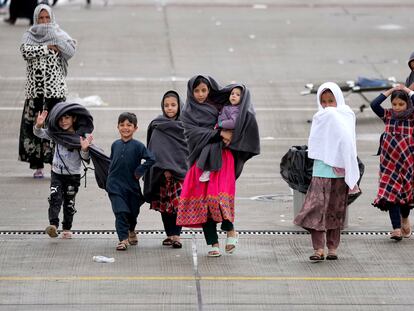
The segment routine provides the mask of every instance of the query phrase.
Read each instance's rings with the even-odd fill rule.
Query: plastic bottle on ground
[[[100,256],[93,256],[93,261],[99,263],[112,263],[116,260],[115,259],[110,257],[102,256],[98,255]]]

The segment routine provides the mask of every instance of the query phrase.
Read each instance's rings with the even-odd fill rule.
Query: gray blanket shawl
[[[193,86],[198,75],[189,80],[187,90],[187,100],[182,112],[181,119],[184,126],[184,133],[187,140],[189,152],[188,160],[190,167],[196,162],[198,167],[203,170],[216,171],[220,169],[222,164],[221,151],[223,144],[220,137],[220,131],[214,128],[217,123],[219,113],[220,97],[220,88],[216,81],[212,78],[207,76],[202,76],[209,81],[211,87],[208,99],[209,103],[200,104],[195,99],[193,95]]]
[[[194,82],[198,75],[188,81],[187,97],[187,101],[182,114],[182,119],[189,148],[189,164],[192,165],[196,161],[199,168],[205,170],[219,170],[222,164],[221,151],[223,144],[218,130],[214,129],[218,117],[219,111],[216,107],[221,108],[228,100],[232,89],[237,86],[242,87],[242,95],[239,115],[237,119],[231,143],[228,147],[233,153],[235,161],[235,168],[236,178],[239,177],[243,169],[244,163],[252,157],[260,153],[260,144],[258,127],[254,111],[249,92],[244,85],[234,84],[221,88],[213,78],[206,76],[202,76],[210,82],[211,86],[209,97],[210,102],[216,104],[200,104],[195,101],[192,92]]]
[[[181,103],[178,93],[171,91],[165,93],[161,102],[161,108],[164,114],[155,118],[148,127],[147,134],[147,148],[155,155],[156,162],[146,173],[144,177],[144,194],[145,200],[149,203],[154,200],[158,200],[161,181],[164,171],[169,170],[175,179],[179,180],[183,180],[188,169],[187,160],[188,154],[187,143],[184,134],[184,128],[179,117],[180,113]],[[163,107],[163,100],[168,93],[173,93],[177,96],[179,107],[176,119],[170,119],[166,117]]]
[[[51,8],[47,5],[43,4],[39,4],[36,8],[34,14],[34,25],[28,30],[23,34],[22,44],[37,45],[57,45],[61,56],[65,76],[67,72],[68,60],[74,55],[76,48],[76,41],[73,39],[55,23],[55,18]],[[46,24],[38,24],[38,16],[42,10],[46,10],[49,14],[51,19],[50,23]]]
[[[244,85],[238,84],[231,84],[222,89],[230,97],[231,90],[237,86],[242,89],[239,114],[235,126],[231,143],[228,147],[232,152],[235,159],[235,163],[236,179],[240,176],[245,162],[254,156],[260,154],[260,139],[258,127],[254,109],[252,104],[249,90]]]
[[[52,140],[59,144],[64,146],[69,149],[80,149],[80,137],[93,132],[94,127],[93,122],[93,118],[85,107],[76,103],[70,103],[62,102],[55,105],[48,116],[47,127],[47,133]],[[89,146],[89,153],[94,166],[95,178],[99,187],[105,189],[109,166],[110,161],[109,157],[105,155],[101,149],[94,145]],[[60,117],[68,113],[76,116],[76,120],[75,133],[70,133],[66,131],[62,131],[59,125],[59,121]]]

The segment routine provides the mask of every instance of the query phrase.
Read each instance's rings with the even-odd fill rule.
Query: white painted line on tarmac
[[[197,252],[196,237],[194,233],[192,235],[192,255],[193,261],[194,279],[196,283],[197,295],[198,311],[202,311],[203,309],[202,294],[200,280],[200,276],[198,268],[198,261]]]
[[[268,8],[266,4],[255,4],[251,7],[254,9],[266,9]]]
[[[414,277],[315,277],[299,276],[295,277],[275,276],[200,276],[198,280],[207,281],[321,281],[336,282],[340,281],[351,282],[375,282],[379,281],[398,282],[414,282]],[[0,282],[11,281],[193,281],[197,280],[197,277],[191,276],[75,276],[71,277],[65,276],[0,276]]]

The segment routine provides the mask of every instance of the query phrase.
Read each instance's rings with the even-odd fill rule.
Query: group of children
[[[129,246],[138,244],[138,238],[135,230],[140,207],[145,201],[150,203],[150,208],[160,212],[167,237],[161,244],[175,248],[181,248],[180,234],[182,226],[204,226],[205,222],[210,224],[206,239],[209,244],[213,244],[213,252],[208,254],[213,257],[220,255],[216,239],[210,243],[207,236],[213,234],[211,224],[218,222],[234,222],[235,164],[229,148],[232,139],[237,142],[243,133],[234,133],[237,121],[243,124],[244,120],[238,120],[238,109],[234,109],[239,105],[244,87],[240,85],[232,86],[221,89],[212,78],[197,76],[193,80],[199,79],[206,88],[199,97],[197,86],[189,90],[190,98],[183,110],[187,117],[197,115],[191,102],[195,97],[199,107],[211,109],[214,120],[203,132],[206,139],[198,151],[194,149],[192,134],[201,130],[180,120],[181,102],[177,92],[169,91],[164,94],[161,104],[162,114],[150,123],[147,133],[147,147],[134,138],[134,133],[138,130],[137,117],[134,113],[124,112],[119,115],[117,128],[121,137],[112,144],[109,165],[105,179],[105,188],[109,197],[115,217],[115,226],[119,241],[116,246],[116,250],[126,250]],[[61,109],[62,106],[79,105],[61,102],[48,114],[54,117],[49,119],[47,110],[38,114],[33,131],[39,138],[52,140],[56,143],[53,161],[49,200],[49,224],[45,231],[51,237],[58,237],[59,213],[63,205],[63,231],[60,238],[67,239],[72,237],[71,228],[75,211],[75,199],[80,183],[82,161],[89,161],[89,151],[94,147],[92,134],[93,125],[89,126],[89,133],[85,131],[85,126],[79,126],[79,110]],[[180,197],[182,190],[191,196],[192,190],[187,188],[186,184],[192,186],[191,174],[186,174],[190,164],[197,170],[197,182],[214,189],[216,195],[223,196],[223,190],[229,183],[219,173],[225,167],[229,169],[225,172],[234,176],[226,202],[220,197],[214,206],[210,206],[209,200],[215,199],[210,190],[201,195],[199,205],[204,205],[200,217],[204,219],[199,223],[193,223],[181,217],[181,221],[177,221],[181,201]],[[190,160],[192,155],[194,160],[208,154],[208,164],[219,159],[223,149],[233,164],[223,165],[223,158],[218,166],[204,165]],[[237,243],[237,234],[232,226],[228,231],[226,251],[232,253]],[[211,171],[211,178],[200,181],[203,170],[206,174]],[[242,157],[244,161],[258,153],[258,149],[249,155]],[[142,193],[139,181],[144,176],[144,192]],[[233,152],[246,153],[235,144]],[[188,205],[184,204],[181,212],[186,214]],[[82,117],[90,113],[83,107]],[[214,218],[217,213],[224,216],[219,219]],[[201,122],[205,115],[200,115],[197,122]],[[71,138],[72,145],[67,143],[67,137]],[[209,95],[212,84],[215,90]],[[216,183],[220,175],[221,184]],[[210,147],[217,144],[217,150]],[[258,145],[258,131],[256,141]],[[88,121],[92,122],[91,116]]]
[[[161,102],[162,114],[150,123],[147,133],[147,146],[132,137],[138,128],[136,115],[129,112],[122,113],[117,120],[120,139],[112,143],[109,170],[106,178],[106,187],[115,217],[115,225],[119,240],[116,250],[125,250],[131,245],[137,245],[138,239],[135,230],[140,207],[145,201],[150,203],[150,208],[160,212],[167,237],[161,244],[181,249],[180,235],[182,226],[202,228],[208,245],[212,246],[207,256],[216,257],[221,256],[216,225],[221,222],[221,229],[227,232],[225,252],[232,253],[235,249],[239,239],[234,227],[234,199],[236,178],[240,175],[244,162],[259,153],[259,139],[257,125],[247,89],[241,85],[231,85],[222,89],[211,77],[195,76],[189,81],[186,104],[183,109],[179,95],[174,91],[165,92]],[[317,93],[318,112],[313,116],[308,145],[308,157],[314,160],[312,178],[302,209],[294,219],[294,223],[310,231],[314,251],[309,260],[319,261],[325,259],[325,244],[328,250],[326,260],[338,260],[337,251],[346,216],[348,193],[360,191],[357,185],[360,177],[357,155],[355,125],[355,114],[345,102],[340,86],[328,81],[320,86]],[[413,91],[406,86],[397,85],[378,96],[371,104],[372,111],[385,122],[385,129],[380,142],[380,168],[378,193],[373,205],[389,213],[393,229],[390,238],[398,241],[411,236],[411,227],[408,216],[413,205],[414,165],[414,122]],[[41,138],[57,140],[53,162],[49,201],[49,225],[45,232],[52,237],[58,237],[59,213],[63,203],[63,227],[62,238],[71,238],[71,230],[75,206],[75,198],[80,182],[81,161],[88,161],[93,139],[77,121],[89,113],[87,111],[80,115],[69,109],[60,114],[51,112],[54,118],[49,119],[47,129],[42,128],[49,114],[45,110],[37,116],[34,134]],[[78,137],[78,144],[65,146],[56,134],[56,128],[72,137]],[[391,109],[382,109],[381,104],[391,95]],[[141,192],[139,181],[144,176],[144,193]],[[59,103],[56,109],[71,104]],[[255,147],[250,150],[247,145]]]

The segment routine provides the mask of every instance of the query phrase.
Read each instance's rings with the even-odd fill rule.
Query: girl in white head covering
[[[356,187],[359,176],[355,132],[355,115],[349,106],[345,104],[344,98],[339,86],[331,82],[320,85],[317,94],[318,111],[313,117],[308,144],[308,156],[314,160],[312,180],[305,198],[304,205],[293,222],[311,232],[314,254],[310,256],[310,260],[324,260],[325,236],[328,249],[327,260],[334,260],[338,258],[336,253],[340,240],[340,232],[344,225],[346,213],[348,190]]]

